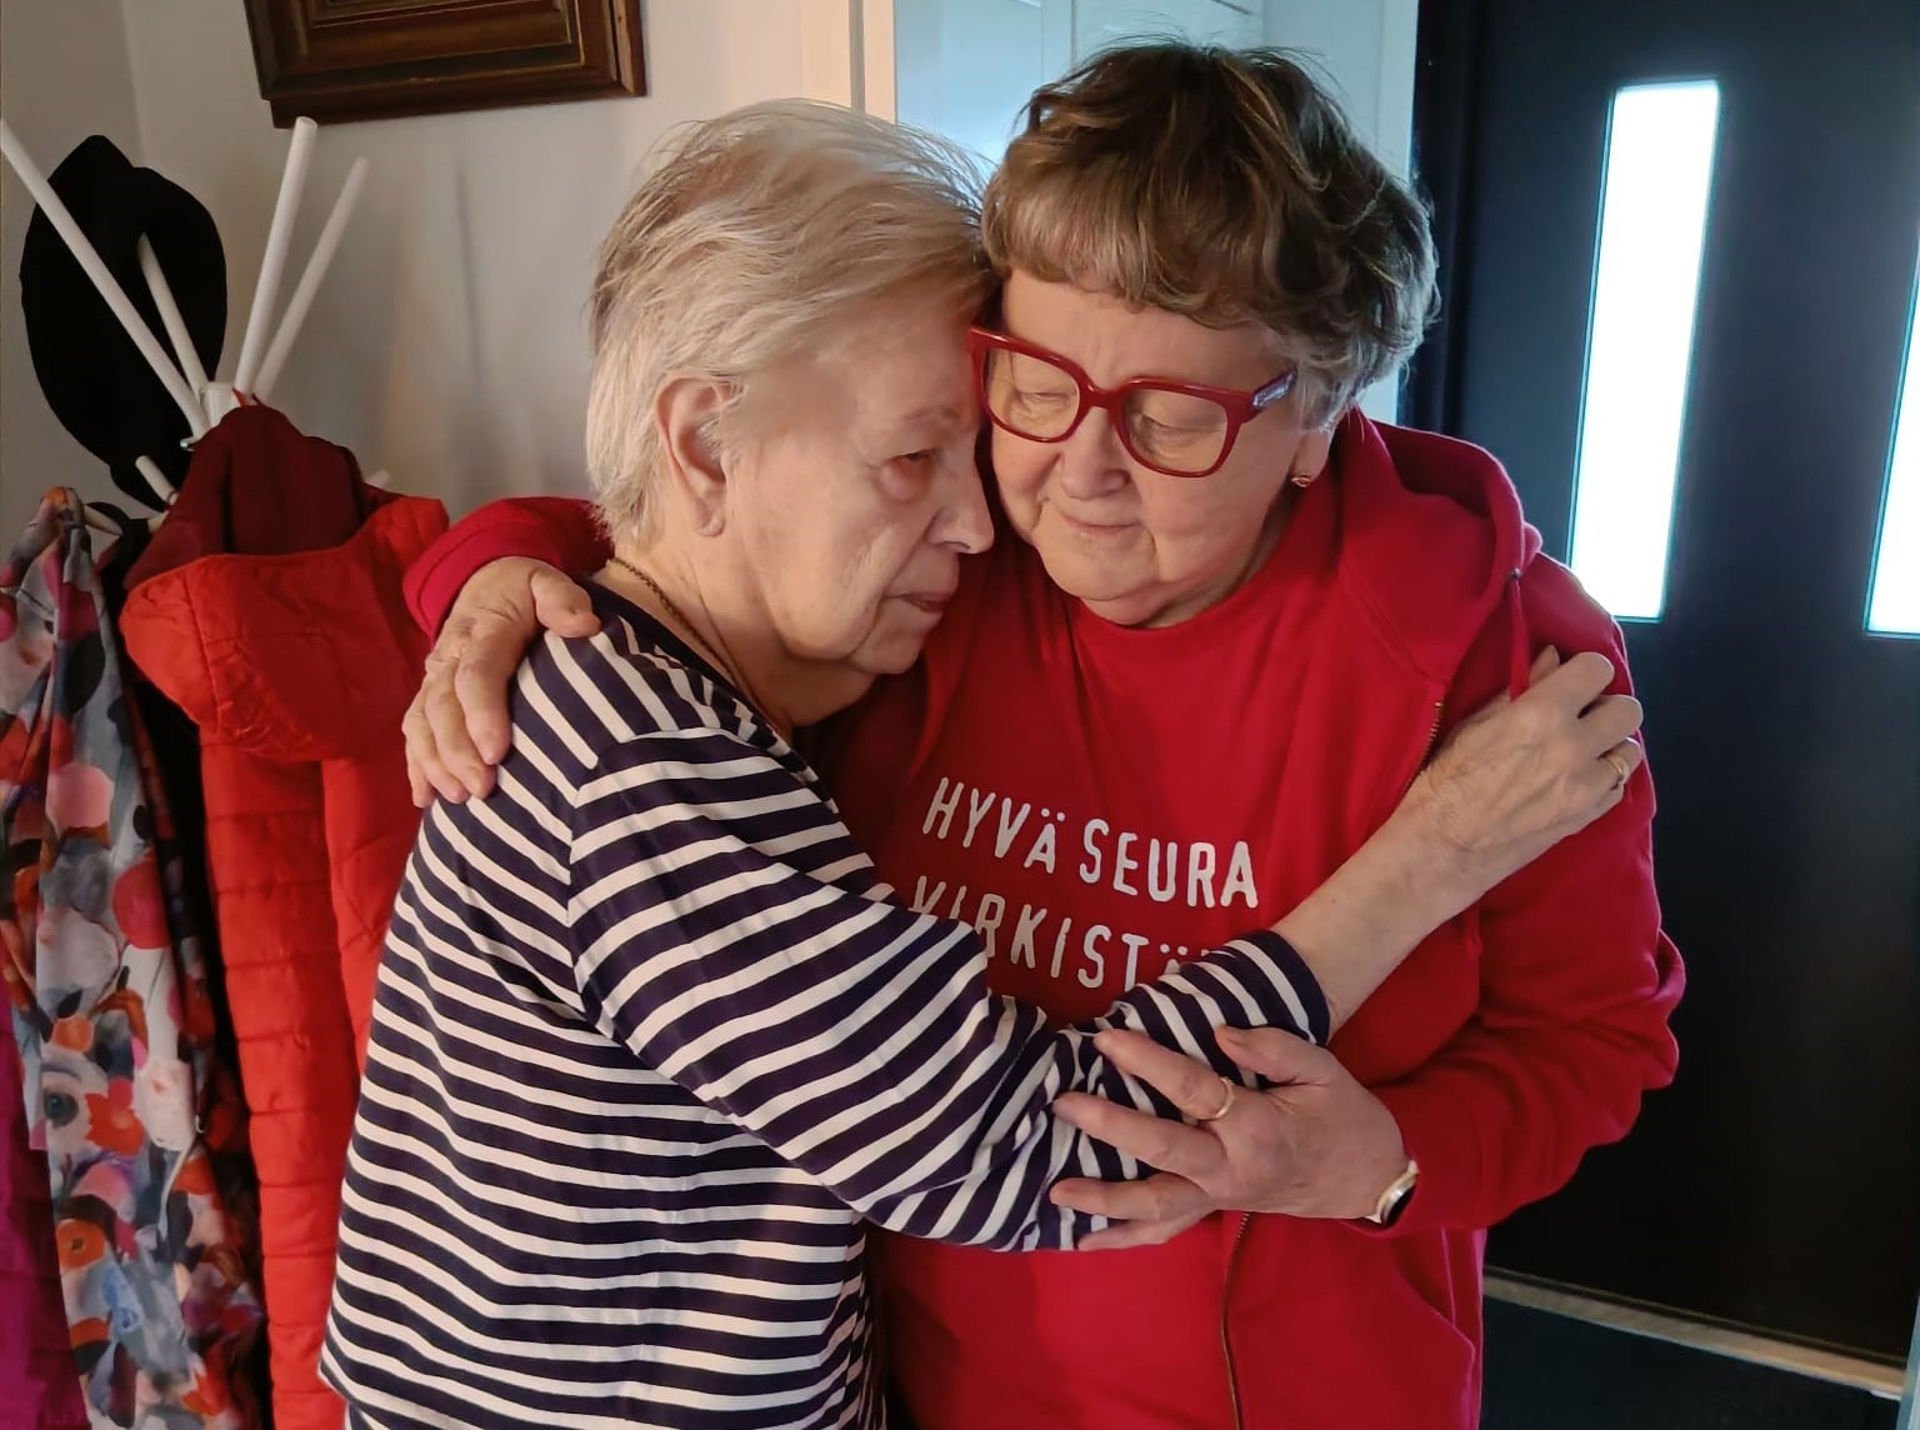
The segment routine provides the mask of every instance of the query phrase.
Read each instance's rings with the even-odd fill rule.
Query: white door
[[[1189,39],[1242,47],[1262,44],[1264,37],[1263,5],[1257,0],[1074,0],[1074,54],[1076,61],[1118,41],[1157,35],[1174,35]]]
[[[894,0],[897,113],[900,121],[937,132],[997,164],[1031,91],[1102,48],[1125,39],[1167,34],[1237,46],[1264,43],[1262,0]]]
[[[938,133],[981,155],[991,165],[997,163],[1032,90],[1072,66],[1075,0],[895,0],[897,112],[900,121]]]

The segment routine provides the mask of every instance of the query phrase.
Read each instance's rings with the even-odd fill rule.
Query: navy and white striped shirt
[[[1049,1115],[1058,1094],[1075,1089],[1157,1106],[1095,1051],[1090,1035],[1102,1026],[1133,1026],[1229,1071],[1209,1035],[1213,1025],[1280,1026],[1323,1041],[1327,1010],[1309,972],[1277,936],[1256,933],[1124,997],[1103,1020],[1055,1032],[1035,1009],[988,994],[984,950],[973,929],[893,904],[808,765],[726,685],[640,609],[600,589],[601,635],[535,647],[515,685],[513,749],[489,798],[433,808],[425,821],[391,922],[344,1194],[337,1282],[322,1365],[360,1424],[382,1426],[692,1427],[879,1426],[861,1266],[862,1217],[907,1233],[1002,1249],[1066,1248],[1098,1223],[1050,1205],[1046,1193],[1060,1175],[1139,1176],[1142,1169]]]

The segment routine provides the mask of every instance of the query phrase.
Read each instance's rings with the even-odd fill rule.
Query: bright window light
[[[1719,104],[1719,86],[1708,81],[1629,86],[1615,94],[1610,116],[1601,222],[1578,452],[1572,566],[1594,597],[1620,618],[1655,619],[1662,613]]]
[[[1909,342],[1896,420],[1868,616],[1868,629],[1877,634],[1920,636],[1920,311],[1914,311],[1909,317]],[[1920,293],[1916,294],[1916,310],[1920,310]]]

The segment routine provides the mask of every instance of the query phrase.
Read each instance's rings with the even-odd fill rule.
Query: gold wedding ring
[[[1234,1084],[1222,1075],[1219,1079],[1223,1090],[1223,1099],[1218,1109],[1212,1113],[1195,1116],[1194,1121],[1201,1123],[1210,1123],[1222,1119],[1233,1107],[1237,1090]]]
[[[1624,787],[1631,775],[1631,769],[1625,757],[1617,749],[1606,752],[1601,758],[1614,770],[1615,777],[1611,789],[1617,791]]]

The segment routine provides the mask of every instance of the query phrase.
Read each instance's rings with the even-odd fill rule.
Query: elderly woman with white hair
[[[1270,929],[1250,928],[1068,1027],[986,989],[991,934],[893,903],[793,739],[914,661],[993,526],[973,460],[978,414],[963,336],[990,286],[955,161],[935,143],[840,110],[775,104],[692,128],[640,191],[605,241],[595,285],[588,457],[613,555],[592,589],[596,634],[545,639],[521,665],[512,696],[512,748],[485,798],[433,806],[391,920],[346,1185],[337,1286],[323,1366],[359,1425],[870,1426],[881,1424],[862,1271],[863,1219],[911,1235],[997,1249],[1067,1248],[1102,1223],[1050,1199],[1061,1174],[1138,1177],[1143,1169],[1050,1113],[1062,1092],[1091,1092],[1204,1126],[1225,1116],[1245,1075],[1215,1044],[1214,1028],[1280,1028],[1322,1042],[1427,932],[1617,798],[1595,764],[1638,713],[1600,695],[1606,671],[1570,665],[1467,731],[1364,848]],[[1156,1095],[1105,1054],[1121,1028],[1210,1060]]]

